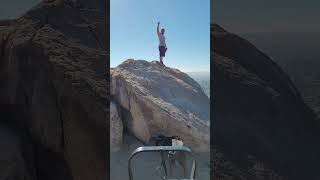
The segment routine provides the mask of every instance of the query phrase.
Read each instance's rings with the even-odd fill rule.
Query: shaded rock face
[[[27,180],[32,179],[32,175],[28,170],[26,166],[26,161],[23,157],[23,154],[19,137],[10,129],[6,126],[2,124],[0,126],[0,144],[1,148],[0,161],[0,174],[1,179],[20,180],[26,179]]]
[[[319,123],[315,119],[314,113],[306,106],[296,88],[287,75],[270,58],[260,51],[247,41],[237,36],[226,31],[218,25],[211,25],[211,49],[213,68],[213,102],[214,106],[213,113],[214,124],[212,133],[214,138],[213,142],[222,147],[223,151],[232,161],[240,166],[246,167],[246,163],[248,155],[253,156],[285,177],[292,179],[319,179],[319,174],[317,174],[317,163],[320,159],[319,153]]]
[[[120,150],[120,147],[122,143],[123,139],[123,125],[122,120],[119,113],[117,106],[117,104],[112,101],[110,101],[110,147],[111,151],[116,151]]]
[[[211,170],[213,170],[212,174],[211,179],[228,180],[232,179],[237,180],[282,180],[286,179],[282,176],[281,176],[275,171],[269,168],[262,162],[257,160],[250,156],[247,157],[249,158],[245,161],[245,167],[244,165],[240,165],[231,161],[230,162],[230,157],[226,156],[223,152],[224,150],[219,147],[215,146],[213,147],[211,151],[211,161],[212,161],[211,165]]]
[[[176,69],[169,68],[162,65],[158,61],[149,62],[141,60],[128,60],[111,70],[111,95],[115,100],[127,114],[124,124],[137,138],[143,142],[148,143],[151,137],[159,133],[169,136],[177,135],[181,137],[186,145],[190,146],[194,151],[208,151],[210,135],[209,130],[209,99],[204,93],[199,84],[195,82],[192,78]]]
[[[23,107],[23,115],[18,120],[13,122],[9,119],[2,119],[12,123],[12,130],[20,129],[26,136],[22,135],[21,145],[26,153],[22,153],[21,158],[30,163],[26,163],[26,174],[30,174],[31,179],[107,179],[107,164],[108,150],[107,146],[109,129],[108,76],[108,67],[105,38],[106,40],[105,27],[108,19],[104,19],[104,13],[105,1],[94,1],[78,5],[66,0],[62,1],[43,2],[29,11],[21,17],[9,23],[1,23],[0,28],[0,103],[5,106],[14,107],[18,104]],[[12,114],[18,113],[12,108]],[[73,1],[79,3],[82,1]]]

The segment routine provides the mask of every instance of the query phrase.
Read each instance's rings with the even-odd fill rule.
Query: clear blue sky
[[[203,0],[199,1],[193,0],[111,0],[110,25],[110,47],[111,67],[115,67],[128,58],[141,59],[150,61],[159,59],[158,44],[158,38],[156,32],[156,26],[158,21],[160,21],[160,26],[166,29],[165,35],[168,48],[164,62],[168,66],[176,68],[186,72],[195,71],[210,71],[210,0]]]

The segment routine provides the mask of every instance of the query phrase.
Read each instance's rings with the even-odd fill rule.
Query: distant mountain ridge
[[[199,83],[202,88],[207,96],[210,97],[210,72],[186,72],[186,73]]]

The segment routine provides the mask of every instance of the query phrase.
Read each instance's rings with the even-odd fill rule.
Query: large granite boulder
[[[124,121],[125,126],[141,141],[147,143],[153,135],[160,133],[169,136],[178,135],[183,139],[184,143],[196,151],[209,151],[209,144],[210,136],[209,127],[210,111],[209,99],[205,94],[198,83],[191,78],[186,74],[176,69],[163,66],[158,61],[149,62],[142,60],[134,60],[130,59],[125,61],[115,68],[111,70],[111,94],[126,114]]]

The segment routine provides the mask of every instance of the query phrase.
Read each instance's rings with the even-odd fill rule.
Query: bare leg
[[[163,64],[163,58],[164,57],[160,56],[160,63]]]

